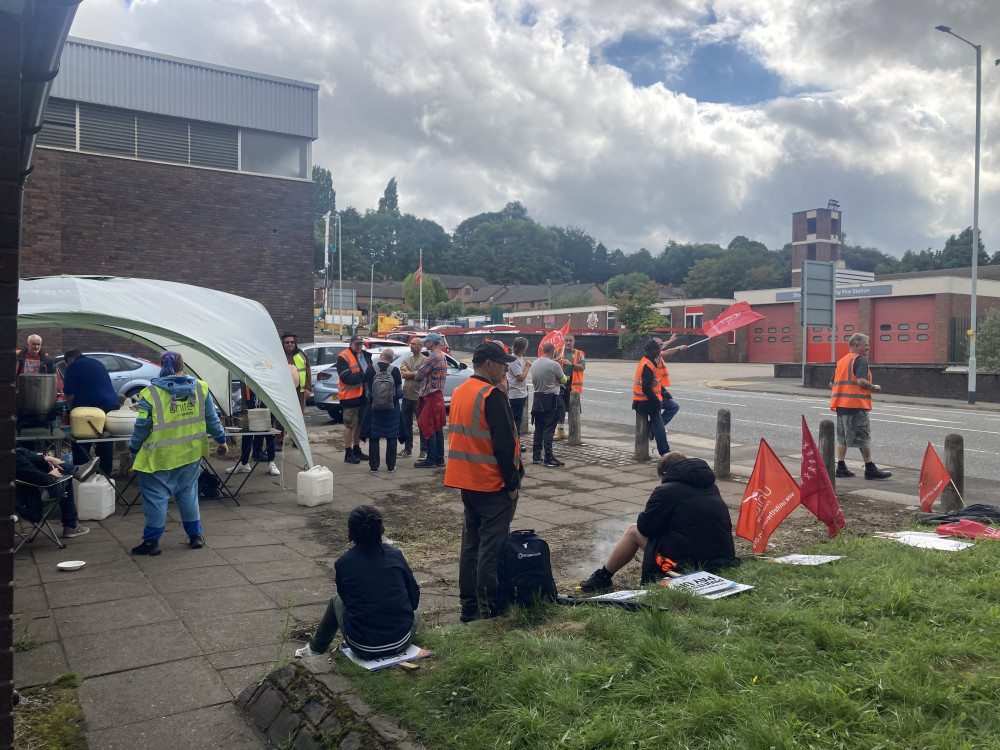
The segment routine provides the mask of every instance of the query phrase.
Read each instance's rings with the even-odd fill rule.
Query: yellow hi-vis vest
[[[208,387],[204,381],[197,380],[194,395],[173,401],[170,391],[154,385],[142,390],[139,398],[151,404],[152,429],[136,456],[133,467],[136,471],[148,473],[173,469],[195,462],[209,455],[208,439],[205,418]]]
[[[298,374],[298,391],[306,390],[310,384],[306,383],[307,363],[306,356],[300,352],[293,355],[293,362],[296,367]]]

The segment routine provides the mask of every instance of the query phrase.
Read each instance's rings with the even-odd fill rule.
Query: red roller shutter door
[[[859,316],[859,304],[857,299],[837,300],[835,313],[838,332],[838,340],[836,344],[836,355],[833,361],[837,361],[849,352],[848,341],[851,335],[858,332]],[[823,363],[831,361],[830,333],[829,328],[815,329],[810,326],[807,330],[808,341],[807,346],[808,362]]]
[[[878,298],[873,300],[871,348],[871,361],[885,364],[898,363],[931,363],[935,362],[934,345],[935,296],[931,295],[891,298]]]
[[[765,320],[757,321],[749,326],[748,340],[748,362],[795,362],[793,346],[794,304],[790,302],[783,304],[761,305],[752,306],[754,311],[766,316]]]

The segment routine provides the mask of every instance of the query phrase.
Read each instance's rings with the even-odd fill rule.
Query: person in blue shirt
[[[84,407],[101,408],[105,413],[118,409],[120,401],[107,370],[101,362],[85,355],[78,349],[70,349],[64,353],[64,359],[67,364],[64,380],[64,392],[69,409]],[[110,476],[113,466],[113,443],[94,443],[101,471],[106,476]],[[79,465],[85,464],[91,459],[89,445],[73,443],[73,463]]]
[[[348,534],[354,546],[335,562],[337,594],[333,596],[316,631],[307,644],[295,652],[295,657],[300,658],[326,653],[339,629],[343,631],[345,641],[355,654],[364,659],[374,659],[403,652],[410,646],[419,623],[419,587],[401,551],[382,540],[384,529],[381,513],[373,506],[363,505],[355,508],[348,517]]]

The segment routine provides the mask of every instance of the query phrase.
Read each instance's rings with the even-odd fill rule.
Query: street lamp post
[[[330,307],[330,246],[329,244],[331,212],[329,211],[323,215],[325,223],[324,260],[324,294],[323,319],[321,329],[325,331],[326,317],[327,313],[331,315],[331,322],[333,319]],[[331,333],[332,331],[332,322],[331,324]]]
[[[974,213],[972,237],[972,253],[970,315],[969,343],[968,404],[975,404],[976,394],[976,341],[977,319],[976,304],[978,268],[979,233],[979,183],[980,161],[981,103],[981,47],[956,34],[948,26],[938,25],[936,30],[949,34],[972,47],[976,53],[976,116],[975,139],[974,190]]]
[[[338,295],[338,311],[343,307],[343,284],[342,261],[343,253],[341,243],[341,222],[339,212],[334,212],[333,216],[336,222],[336,253],[338,257],[338,270],[339,274]],[[343,341],[343,319],[340,315],[340,322],[339,326],[340,340]]]
[[[374,303],[373,294],[374,270],[375,265],[377,265],[377,261],[371,264],[370,290],[369,303],[369,329],[372,333],[373,311],[373,301]]]

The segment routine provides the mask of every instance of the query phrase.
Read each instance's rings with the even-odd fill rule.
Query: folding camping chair
[[[34,489],[38,494],[37,504],[33,503],[27,504],[20,500],[16,501],[17,514],[16,519],[21,528],[15,528],[15,534],[20,540],[14,551],[15,555],[24,544],[33,542],[39,533],[51,540],[61,549],[65,547],[55,530],[50,525],[49,517],[59,507],[62,494],[65,490],[62,486],[62,482],[71,481],[72,476],[65,476],[61,482],[47,487],[42,487],[20,480],[15,479],[15,484]],[[49,489],[49,497],[44,497],[44,489]],[[27,530],[23,528],[25,524],[29,526]]]

